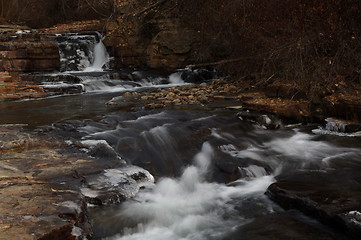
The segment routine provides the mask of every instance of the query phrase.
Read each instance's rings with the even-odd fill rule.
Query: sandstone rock
[[[177,17],[169,15],[165,12],[161,11],[157,12],[150,17],[145,14],[138,14],[145,8],[152,4],[152,1],[145,1],[127,2],[117,3],[117,10],[120,16],[114,21],[107,22],[105,44],[112,48],[112,54],[118,61],[127,66],[136,67],[167,68],[179,68],[184,67],[188,64],[192,63],[196,60],[193,55],[196,46],[199,41],[198,33],[190,29],[184,28]],[[167,6],[171,3],[165,3],[160,7]]]
[[[96,31],[99,32],[103,32],[103,30],[107,21],[105,20],[107,19],[100,19],[98,20],[93,20],[75,21],[70,23],[64,24],[58,24],[52,27],[48,28],[41,29],[42,32],[58,34],[63,33],[78,33],[91,31],[90,32]]]
[[[54,42],[51,36],[47,36],[43,37],[41,33],[35,32],[31,32],[20,36],[15,35],[15,39],[9,40],[6,34],[0,38],[0,56],[2,60],[0,66],[0,71],[20,72],[29,71],[55,71],[60,69],[60,59],[58,46],[56,42]]]
[[[131,92],[125,92],[123,95],[124,98],[129,98],[127,99],[132,98],[132,96],[133,96]]]
[[[47,95],[42,87],[39,86],[26,81],[22,81],[19,74],[6,72],[0,72],[0,101],[9,100],[16,100],[26,98],[36,98],[43,97]]]
[[[148,100],[150,98],[147,96],[141,96],[141,100],[144,101]]]
[[[91,231],[86,212],[86,206],[77,188],[81,180],[73,177],[74,170],[86,169],[93,165],[93,172],[96,165],[92,159],[72,156],[56,151],[62,144],[45,136],[43,138],[35,137],[22,131],[16,127],[0,127],[0,199],[1,203],[0,210],[0,239],[24,239],[28,240],[43,239],[76,239],[75,232],[81,237],[89,236]]]

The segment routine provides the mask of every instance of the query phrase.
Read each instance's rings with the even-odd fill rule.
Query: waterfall
[[[84,72],[103,71],[103,66],[107,64],[109,61],[109,55],[104,44],[103,43],[101,39],[100,39],[98,43],[94,45],[93,56],[94,56],[93,63],[89,66],[83,70]]]
[[[59,51],[61,58],[61,72],[74,72],[82,71],[86,72],[103,71],[103,66],[107,64],[109,60],[109,56],[105,47],[101,39],[101,35],[95,31],[91,33],[83,34],[75,34],[71,33],[65,34],[61,34],[57,35],[56,39],[58,43],[59,47]]]

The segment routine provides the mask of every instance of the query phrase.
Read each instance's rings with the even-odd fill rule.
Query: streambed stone
[[[115,162],[101,162],[94,158],[90,158],[80,153],[75,154],[73,150],[68,152],[65,144],[47,135],[37,136],[28,133],[17,126],[0,126],[0,239],[49,240],[66,240],[85,239],[90,236],[92,232],[88,221],[86,203],[79,190],[85,175],[89,175],[111,166],[115,167],[120,166]]]
[[[279,177],[277,182],[271,185],[268,189],[266,193],[269,197],[285,209],[296,209],[311,217],[312,217],[340,232],[345,234],[352,239],[358,239],[361,234],[361,179],[361,165],[351,168],[345,168],[336,170],[320,171],[302,171],[285,175]]]
[[[138,192],[142,186],[153,183],[154,179],[152,175],[147,171],[139,167],[133,166],[126,166],[121,168],[115,169],[108,169],[103,171],[99,174],[86,177],[86,186],[81,189],[82,193],[87,201],[92,204],[99,205],[109,205],[119,203],[135,196]]]

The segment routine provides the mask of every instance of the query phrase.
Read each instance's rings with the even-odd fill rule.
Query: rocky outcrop
[[[178,16],[167,15],[166,11],[156,10],[150,8],[148,13],[147,7],[155,5],[153,1],[145,0],[127,3],[123,2],[118,3],[118,17],[107,24],[105,44],[112,49],[112,55],[122,64],[126,66],[135,67],[166,68],[180,68],[196,61],[194,53],[197,49],[197,45],[199,41],[198,33],[182,25]],[[167,1],[160,1],[161,7],[171,3]]]
[[[38,32],[32,32],[25,30],[20,30],[16,32],[10,32],[2,34],[0,38],[0,55],[1,59],[0,66],[0,71],[19,72],[51,71],[57,71],[60,67],[60,59],[58,45],[51,36],[42,34]]]
[[[82,195],[81,186],[89,180],[87,187],[102,186],[102,182],[97,183],[90,180],[107,180],[105,186],[115,187],[111,184],[118,179],[123,180],[128,176],[133,180],[133,189],[140,190],[134,182],[140,182],[147,176],[139,168],[128,171],[120,161],[106,161],[88,157],[72,148],[75,145],[69,146],[48,135],[35,136],[24,131],[18,126],[0,126],[0,235],[0,239],[48,240],[64,240],[89,239],[92,233],[87,214],[86,198]],[[119,169],[121,166],[123,170],[107,170],[104,175],[99,174],[105,169],[112,168]],[[122,188],[120,182],[118,188]],[[110,178],[105,179],[108,175]]]
[[[47,28],[40,29],[40,31],[47,33],[59,34],[68,33],[92,32],[96,31],[97,32],[103,32],[105,28],[106,20],[107,19],[102,19],[98,20],[77,21],[66,24],[58,24],[54,26]]]
[[[36,98],[43,97],[47,95],[42,87],[31,82],[25,81],[22,80],[19,74],[15,73],[4,72],[0,72],[0,101],[9,100],[16,100],[26,98]]]
[[[91,164],[92,160],[82,157],[71,157],[56,150],[61,144],[53,139],[35,137],[28,134],[15,127],[0,127],[0,199],[1,203],[0,210],[0,239],[24,239],[28,240],[43,239],[68,239],[74,240],[92,233],[86,215],[86,205],[76,188],[81,179],[73,177],[74,171],[87,164]]]

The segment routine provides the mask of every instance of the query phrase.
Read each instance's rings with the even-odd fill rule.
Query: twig
[[[275,73],[270,76],[270,77],[263,81],[263,80],[260,81],[254,84],[253,87],[263,84],[264,84],[271,80],[275,75]]]
[[[209,66],[218,65],[227,63],[231,63],[241,61],[249,58],[243,57],[239,58],[231,59],[222,60],[214,62],[205,63],[189,65],[187,67],[191,68],[195,68]]]

